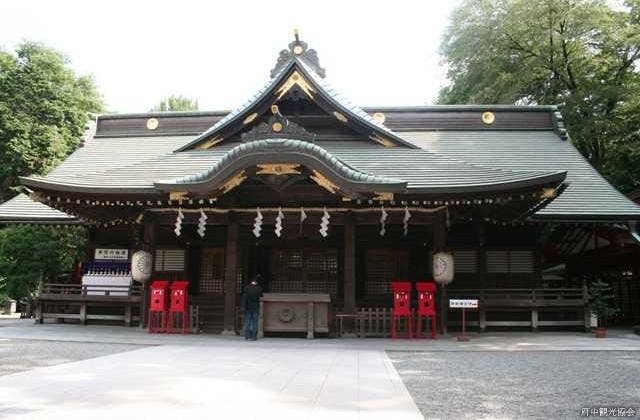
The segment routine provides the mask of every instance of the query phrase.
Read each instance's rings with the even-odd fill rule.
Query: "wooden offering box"
[[[265,293],[261,300],[260,309],[259,333],[261,337],[265,332],[306,332],[308,340],[314,338],[314,333],[327,333],[329,329],[329,313],[330,295],[326,294],[282,293]]]

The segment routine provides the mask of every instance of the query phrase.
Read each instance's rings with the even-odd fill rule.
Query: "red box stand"
[[[165,332],[167,325],[168,297],[168,292],[169,282],[164,280],[156,280],[151,283],[149,307],[149,323],[148,329],[149,333],[154,333]]]
[[[188,294],[189,282],[182,280],[172,282],[170,289],[170,296],[169,313],[167,329],[168,333],[189,333],[189,309]]]
[[[391,285],[393,293],[393,298],[394,306],[392,310],[391,327],[391,336],[393,340],[397,337],[397,333],[396,329],[400,320],[404,318],[407,331],[407,337],[411,339],[413,335],[412,330],[413,318],[411,308],[411,292],[412,286],[410,282],[404,281],[393,281]]]
[[[416,282],[416,288],[418,292],[418,305],[417,316],[416,337],[420,338],[424,338],[422,321],[426,318],[430,318],[430,331],[432,339],[436,339],[436,311],[435,302],[436,286],[434,282]]]

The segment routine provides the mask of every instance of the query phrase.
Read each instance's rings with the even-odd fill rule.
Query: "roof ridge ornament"
[[[278,105],[271,105],[272,116],[265,122],[264,121],[256,125],[250,130],[241,134],[241,141],[246,142],[271,138],[282,138],[302,140],[310,142],[315,142],[315,134],[309,132],[301,126],[295,123],[290,121],[280,113]]]
[[[280,51],[276,65],[271,71],[270,75],[272,79],[292,60],[297,58],[301,60],[317,73],[321,78],[325,78],[325,69],[320,66],[318,55],[316,50],[312,49],[308,49],[308,44],[305,42],[300,40],[298,30],[294,28],[294,41],[288,44],[289,50],[284,49]]]

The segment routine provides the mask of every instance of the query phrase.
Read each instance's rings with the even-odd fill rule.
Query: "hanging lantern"
[[[434,281],[442,285],[450,284],[453,280],[454,274],[454,261],[452,253],[443,252],[439,252],[433,255],[433,273]]]
[[[132,255],[131,264],[131,272],[133,280],[140,282],[145,282],[151,278],[152,270],[152,254],[146,251],[141,250],[136,252]]]

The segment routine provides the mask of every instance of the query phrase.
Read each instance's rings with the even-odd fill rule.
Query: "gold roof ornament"
[[[344,123],[347,123],[348,121],[348,119],[341,113],[337,111],[334,111],[333,114],[335,117],[335,118]]]
[[[541,197],[545,199],[548,199],[555,198],[557,194],[557,190],[554,188],[549,187],[547,188],[543,188],[542,190]]]
[[[159,126],[159,122],[158,119],[154,118],[149,118],[146,122],[146,128],[150,130],[155,130]]]
[[[489,111],[484,111],[486,112],[483,112],[481,117],[484,124],[489,125],[493,124],[495,120],[495,115],[493,112]]]
[[[298,86],[310,99],[314,98],[313,94],[316,92],[308,81],[296,70],[289,76],[276,92],[277,100],[279,100],[291,89],[295,86]]]
[[[172,201],[179,201],[186,200],[188,192],[184,191],[171,191],[169,194],[169,199]]]
[[[373,200],[382,201],[392,201],[394,198],[394,193],[390,192],[374,192],[374,194],[376,194],[373,198]]]
[[[374,133],[369,136],[370,139],[386,147],[394,147],[395,145],[393,142],[379,135]]]
[[[256,111],[248,116],[243,120],[243,125],[246,125],[252,122],[257,118],[258,114]]]
[[[242,170],[242,171],[238,173],[223,184],[220,188],[221,189],[223,194],[227,193],[238,186],[247,179],[247,177],[245,171],[246,170]]]
[[[324,188],[332,194],[335,194],[339,187],[319,172],[314,169],[310,178],[314,181],[320,186]]]
[[[218,137],[216,136],[198,145],[196,148],[197,149],[205,150],[210,148],[223,141],[223,137]]]
[[[258,164],[257,166],[258,170],[255,174],[262,175],[287,175],[298,174],[302,173],[298,169],[300,166],[300,164],[292,163],[270,163],[268,164]]]
[[[382,112],[375,112],[372,116],[373,120],[380,124],[384,124],[386,117],[384,113]]]

